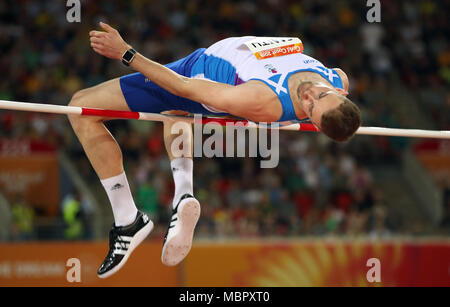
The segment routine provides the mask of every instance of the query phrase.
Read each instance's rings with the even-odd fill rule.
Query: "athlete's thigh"
[[[133,111],[138,112],[159,113],[165,111],[177,109],[178,103],[180,97],[176,96],[154,83],[141,73],[138,72],[120,77],[120,85],[123,95],[128,106]]]
[[[113,110],[128,111],[130,110],[122,92],[120,84],[120,79],[116,78],[99,84],[95,86],[85,89],[84,89],[77,93],[79,94],[74,96],[77,101],[76,104],[80,106],[92,108],[97,108]]]

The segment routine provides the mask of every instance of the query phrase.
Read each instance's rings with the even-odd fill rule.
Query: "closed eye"
[[[329,93],[330,92],[322,92],[321,94],[320,92],[318,99],[320,99],[327,96]]]

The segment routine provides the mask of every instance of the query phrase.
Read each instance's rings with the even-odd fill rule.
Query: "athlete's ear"
[[[315,101],[315,99],[313,95],[311,95],[311,92],[306,92],[308,91],[301,93],[300,97],[301,101],[307,102],[308,104],[310,103],[314,103]]]

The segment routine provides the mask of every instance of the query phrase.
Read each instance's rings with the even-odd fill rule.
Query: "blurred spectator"
[[[29,240],[34,238],[34,217],[35,213],[33,208],[28,206],[22,194],[17,193],[11,203],[12,211],[12,219],[13,217],[11,236],[14,240]]]
[[[70,194],[65,197],[62,203],[62,212],[63,220],[65,223],[64,235],[65,239],[70,240],[81,239],[83,235],[83,223],[81,218],[82,214],[82,209],[80,195],[77,191],[74,195]]]
[[[369,236],[373,239],[386,238],[390,236],[391,232],[388,228],[388,223],[387,218],[388,216],[387,209],[384,205],[380,204],[378,204],[373,208],[372,217],[372,222],[371,229],[369,233]]]

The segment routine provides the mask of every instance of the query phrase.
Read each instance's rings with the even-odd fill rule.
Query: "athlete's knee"
[[[83,99],[82,99],[84,95],[84,90],[80,90],[76,92],[75,92],[72,97],[68,105],[72,107],[80,107]],[[76,115],[68,115],[69,120],[73,127],[75,128],[75,125],[81,117],[82,116]]]
[[[89,88],[87,89],[83,89],[78,91],[74,93],[69,103],[69,106],[78,107],[95,108],[97,100],[93,98],[99,95],[94,95],[93,90]],[[99,122],[104,120],[104,118],[93,116],[69,115],[68,117],[74,129],[78,126],[82,126],[91,122]]]
[[[76,91],[73,95],[69,103],[69,106],[86,107],[87,107],[88,101],[88,90],[86,89],[81,89],[83,90]]]
[[[69,122],[77,135],[88,129],[89,123],[101,121],[101,118],[88,116],[74,115],[68,115]],[[70,101],[68,106],[79,107],[90,107],[89,90],[83,89],[75,92]]]

